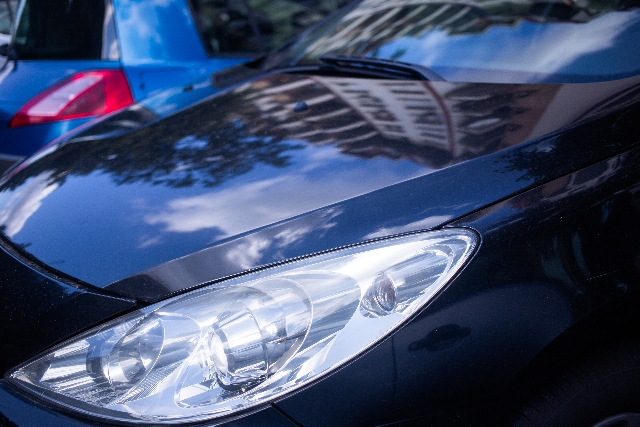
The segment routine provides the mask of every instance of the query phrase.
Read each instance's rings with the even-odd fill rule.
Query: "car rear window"
[[[113,26],[110,4],[104,0],[26,0],[18,22],[14,44],[19,59],[116,59],[117,51],[111,44],[115,43],[115,31],[108,27]]]

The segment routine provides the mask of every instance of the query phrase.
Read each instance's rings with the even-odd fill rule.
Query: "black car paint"
[[[640,151],[636,148],[540,186],[450,224],[476,229],[483,238],[479,251],[463,272],[416,318],[367,355],[316,385],[275,403],[305,426],[352,425],[380,425],[396,421],[395,414],[401,414],[419,425],[500,425],[511,404],[530,386],[548,378],[560,367],[590,349],[626,336],[637,336],[638,312],[632,309],[640,302],[640,230],[634,224],[640,211]],[[509,264],[508,270],[502,267],[506,259]],[[328,406],[336,409],[326,412]]]
[[[108,425],[96,421],[75,419],[52,409],[38,405],[34,405],[34,403],[18,393],[11,386],[0,380],[0,426],[12,426],[16,425],[25,426],[72,427],[104,427]],[[296,423],[290,420],[283,414],[273,407],[267,406],[235,418],[224,422],[224,427],[249,427],[257,425],[266,425],[276,427],[297,427]]]
[[[0,248],[0,283],[0,290],[2,297],[2,316],[5,324],[0,329],[0,370],[3,375],[11,368],[42,351],[43,345],[50,346],[75,333],[79,330],[134,308],[137,304],[132,300],[106,294],[64,279],[44,275],[37,266],[24,259],[30,265],[26,265],[4,250]]]
[[[230,250],[257,237],[269,240],[288,227],[306,226],[315,231],[284,248],[273,249],[251,267],[358,242],[383,230],[410,232],[443,226],[467,226],[479,232],[483,239],[478,252],[456,279],[414,319],[393,335],[342,369],[242,420],[260,425],[262,416],[275,416],[274,425],[288,425],[284,414],[301,425],[376,425],[411,419],[420,425],[491,424],[495,408],[503,409],[526,383],[535,382],[551,372],[555,346],[562,348],[565,359],[618,334],[635,333],[636,318],[615,317],[616,307],[638,301],[638,229],[634,222],[639,210],[640,153],[634,148],[640,141],[640,105],[635,101],[638,87],[631,84],[626,96],[598,106],[593,115],[514,147],[490,146],[475,159],[463,159],[435,172],[381,189],[225,240],[203,251],[105,286],[88,280],[88,284],[39,281],[61,289],[56,298],[31,308],[30,292],[36,272],[20,263],[11,269],[18,278],[0,284],[3,300],[19,290],[21,296],[12,308],[22,316],[21,324],[2,338],[3,354],[11,341],[21,349],[3,371],[58,342],[134,305],[125,299],[93,318],[72,316],[64,330],[55,324],[42,325],[44,316],[73,309],[86,314],[95,309],[95,299],[114,300],[113,294],[150,302],[210,280],[241,272],[237,266],[216,265],[215,271],[200,262],[222,260]],[[63,424],[67,419],[21,396],[3,382],[0,392],[23,403],[1,407],[5,417],[19,425],[39,425],[51,420]],[[65,168],[65,146],[23,170],[4,185],[14,187],[55,167],[63,177],[74,173],[74,168]],[[494,94],[507,86],[477,84],[475,91]],[[329,216],[336,232],[317,239]],[[21,346],[37,333],[49,337],[48,342]],[[5,242],[37,264],[28,248]],[[599,324],[603,337],[584,327],[582,323]],[[491,97],[475,102],[476,107],[491,105]],[[25,419],[23,405],[30,408],[31,419]],[[71,282],[64,272],[58,272],[65,282]],[[548,86],[528,86],[525,91]],[[206,102],[196,108],[210,109]],[[199,266],[194,271],[181,266]]]
[[[228,254],[240,250],[252,241],[276,241],[276,236],[300,229],[310,231],[291,245],[266,251],[262,258],[255,261],[254,267],[389,235],[438,227],[460,217],[524,189],[560,176],[568,168],[575,169],[625,149],[629,141],[640,141],[640,132],[634,124],[640,114],[640,109],[633,108],[523,144],[462,162],[430,174],[349,199],[224,242],[188,256],[177,259],[108,285],[105,289],[130,297],[152,302],[176,292],[242,272],[236,263],[230,262]],[[335,232],[326,231],[327,222],[334,224]],[[533,86],[523,90],[536,90]],[[618,126],[618,131],[610,132]]]
[[[383,101],[369,94],[353,101],[352,86],[362,85],[360,80],[276,75],[260,79],[122,137],[64,143],[54,152],[13,175],[3,188],[5,200],[13,196],[26,205],[32,184],[46,185],[38,210],[15,232],[7,221],[4,233],[33,257],[67,275],[127,297],[153,302],[175,291],[266,264],[402,232],[434,228],[504,198],[625,149],[636,136],[632,110],[606,114],[637,95],[638,79],[579,85],[516,85],[367,81],[376,90],[387,90],[387,85],[403,85],[401,94],[411,90],[432,103],[414,108],[415,120],[435,121],[442,132],[431,139],[441,146],[419,145],[406,136],[396,137],[385,128],[399,122]],[[604,105],[587,104],[576,118],[541,117],[541,112],[555,99],[567,103],[580,92],[587,94],[609,88],[621,98]],[[233,230],[210,213],[205,226],[186,224],[177,214],[187,212],[195,218],[199,204],[212,211],[223,203],[225,218],[234,218]],[[158,283],[156,266],[201,250],[206,251],[178,263],[190,264],[187,271],[171,264],[172,273]],[[257,240],[267,245],[257,257],[236,261],[227,256],[231,251],[244,252]],[[362,126],[337,133],[313,118],[341,113],[340,122],[332,124],[337,130],[359,121]],[[247,186],[260,189],[248,203],[228,206],[220,200],[248,193]],[[292,110],[301,99],[326,99],[300,115]],[[276,205],[264,188],[268,185],[280,197]],[[485,129],[473,127],[481,120],[497,121]],[[199,262],[198,256],[212,257],[216,264]],[[302,86],[302,94],[284,90]],[[180,284],[163,283],[173,276]],[[332,157],[316,159],[329,150]],[[127,278],[137,275],[134,287]],[[75,209],[60,208],[71,202]],[[261,110],[268,100],[270,110]]]

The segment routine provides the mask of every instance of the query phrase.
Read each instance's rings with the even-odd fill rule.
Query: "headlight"
[[[55,403],[90,415],[113,420],[139,422],[187,422],[221,417],[271,400],[330,372],[372,346],[424,306],[461,267],[476,245],[477,235],[466,229],[451,229],[384,240],[318,255],[213,284],[147,307],[103,325],[63,344],[16,371],[10,377],[13,382]]]

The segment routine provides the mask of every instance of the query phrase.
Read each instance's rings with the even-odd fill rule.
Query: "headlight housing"
[[[62,344],[12,373],[10,381],[59,405],[99,418],[133,422],[189,422],[225,416],[269,401],[328,373],[365,351],[390,333],[427,303],[463,265],[477,244],[477,234],[467,229],[449,229],[382,240],[321,254],[212,284],[136,311],[83,334]]]

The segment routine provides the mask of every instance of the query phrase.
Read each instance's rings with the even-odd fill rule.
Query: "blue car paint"
[[[188,6],[184,1],[163,2],[160,8],[156,2],[136,0],[114,0],[115,15],[122,60],[126,64],[145,63],[156,61],[175,61],[179,62],[198,61],[205,61],[207,58]]]
[[[211,84],[211,74],[246,61],[249,56],[221,57],[209,57],[199,37],[198,30],[185,0],[174,0],[160,3],[143,0],[112,0],[115,13],[119,60],[29,60],[7,61],[0,71],[0,158],[15,160],[28,156],[66,132],[90,120],[70,120],[13,128],[8,127],[9,120],[26,102],[47,88],[82,70],[122,68],[128,78],[134,101],[140,101],[162,90],[173,88],[190,91],[197,88],[194,98],[203,98],[215,92]]]
[[[200,87],[204,85],[212,89],[210,85],[211,74],[246,61],[249,57],[209,57],[204,48],[188,6],[184,0],[171,2],[159,8],[154,2],[138,0],[114,0],[118,38],[120,42],[121,60],[136,100],[141,100],[159,90],[175,87],[182,88],[196,85]]]
[[[66,120],[44,124],[40,124],[15,128],[5,132],[2,139],[0,146],[6,146],[10,144],[20,148],[18,151],[8,150],[7,154],[18,157],[23,154],[34,153],[42,147],[42,141],[51,141],[58,137],[83,124],[89,122],[92,118],[78,119]]]

